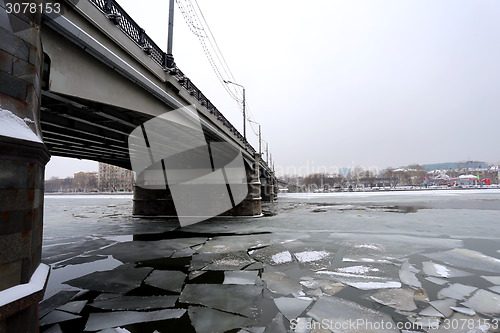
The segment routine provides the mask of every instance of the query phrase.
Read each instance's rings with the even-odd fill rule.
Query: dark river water
[[[260,218],[220,217],[179,229],[176,220],[132,218],[132,195],[45,195],[43,262],[52,266],[44,302],[40,305],[42,331],[55,332],[101,331],[112,332],[487,332],[497,332],[500,307],[500,189],[403,192],[304,194],[280,195],[278,202],[264,205],[265,216]]]

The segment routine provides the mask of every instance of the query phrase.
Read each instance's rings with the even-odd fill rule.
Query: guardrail
[[[145,32],[125,11],[115,0],[89,0],[93,4],[103,12],[106,16],[141,48],[155,62],[166,71],[168,70],[176,79],[183,88],[184,88],[195,98],[242,142],[248,151],[254,154],[256,151],[239,132],[192,82],[175,64],[173,68],[167,68],[167,55]]]

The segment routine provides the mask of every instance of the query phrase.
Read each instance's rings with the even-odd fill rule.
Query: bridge
[[[38,302],[42,299],[49,272],[48,267],[40,264],[43,226],[43,208],[44,168],[51,155],[94,160],[130,169],[134,169],[134,160],[151,157],[139,178],[134,193],[133,214],[152,216],[177,215],[181,221],[179,201],[193,202],[199,198],[191,193],[177,198],[168,181],[151,186],[151,175],[169,172],[165,165],[173,164],[176,171],[176,185],[206,173],[206,168],[214,174],[221,170],[230,199],[230,207],[218,207],[220,215],[261,216],[261,201],[274,201],[278,183],[272,169],[216,107],[155,43],[114,0],[85,0],[61,2],[61,14],[11,12],[5,1],[0,1],[0,202],[0,328],[36,331],[38,324]],[[241,156],[243,176],[237,176],[233,169],[224,167],[221,161],[236,161],[235,157]],[[162,142],[161,153],[173,155],[172,160],[155,157],[152,139]],[[160,118],[168,130],[151,132],[147,124],[157,123]],[[237,181],[244,190],[240,201],[235,199]],[[206,141],[202,147],[190,144],[194,137]],[[216,200],[221,201],[228,196],[221,194]],[[46,2],[32,1],[42,7]],[[136,146],[129,144],[135,136]]]

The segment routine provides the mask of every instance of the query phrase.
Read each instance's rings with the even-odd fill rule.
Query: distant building
[[[133,172],[129,170],[100,162],[99,165],[98,181],[99,191],[102,192],[132,192],[135,181]]]
[[[77,172],[79,173],[74,173],[74,177],[72,183],[72,191],[79,192],[97,192],[98,188],[98,172]]]
[[[421,165],[427,170],[449,170],[466,169],[473,170],[482,169],[486,169],[487,167],[486,162],[476,161],[468,161],[464,162],[450,162],[430,164]]]

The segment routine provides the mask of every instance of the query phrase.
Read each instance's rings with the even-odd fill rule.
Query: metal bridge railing
[[[141,48],[144,52],[150,56],[152,60],[165,70],[169,70],[183,88],[184,88],[204,106],[226,127],[243,143],[247,150],[253,154],[255,150],[239,132],[192,82],[176,65],[175,68],[167,68],[167,55],[145,32],[125,11],[115,0],[89,0],[98,8]]]

